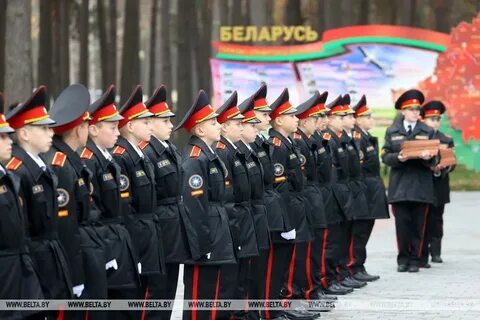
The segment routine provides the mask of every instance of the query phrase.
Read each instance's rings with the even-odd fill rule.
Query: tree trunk
[[[325,0],[324,2],[323,15],[324,13],[323,18],[325,21],[325,28],[326,30],[338,27],[340,24],[339,22],[341,18],[342,20],[341,9],[341,2],[339,1],[333,1]]]
[[[123,43],[121,72],[121,100],[124,101],[128,98],[134,86],[140,83],[140,73],[139,50],[139,2],[135,0],[126,0],[125,5],[125,13],[124,32]]]
[[[449,33],[451,28],[450,19],[450,15],[452,7],[452,0],[430,0],[433,8],[435,19],[435,30],[442,32]]]
[[[60,25],[60,31],[59,48],[60,58],[59,63],[60,67],[59,80],[59,91],[58,93],[70,84],[70,72],[69,49],[69,33],[70,11],[70,0],[61,0],[59,3],[60,13],[59,17]]]
[[[110,0],[109,7],[108,42],[108,69],[108,74],[104,82],[105,90],[108,85],[112,84],[117,83],[117,49],[117,0]]]
[[[211,9],[208,2],[203,4],[196,2],[196,8],[195,13],[196,17],[195,21],[196,23],[195,28],[197,32],[195,36],[192,40],[194,41],[194,48],[193,52],[195,56],[197,74],[197,83],[199,87],[204,89],[211,96],[211,81],[209,61],[211,49],[210,42],[211,44],[211,31],[212,27],[211,22]]]
[[[325,29],[325,21],[322,17],[323,15],[324,5],[324,1],[326,0],[313,0],[311,3],[312,7],[311,8],[311,15],[310,13],[311,19],[310,17],[312,27],[316,30],[319,36],[319,41],[321,38],[321,36]]]
[[[43,84],[47,86],[47,88],[51,89],[52,79],[52,45],[53,41],[52,36],[52,10],[53,10],[51,1],[41,1],[39,4],[39,11],[40,15],[39,20],[39,42],[38,65],[37,69],[38,73],[37,80],[39,84]]]
[[[287,1],[284,8],[284,15],[283,20],[285,25],[290,26],[303,25],[303,19],[301,9],[301,1],[299,0],[287,0]]]
[[[80,11],[79,27],[80,35],[80,54],[79,79],[81,83],[88,87],[88,81],[89,59],[89,5],[89,0],[82,0]]]
[[[18,0],[16,1],[8,1],[6,9],[6,21],[5,54],[6,58],[5,65],[5,95],[9,102],[22,101],[26,100],[32,92],[33,84],[31,40],[31,0]]]
[[[150,43],[149,62],[150,66],[148,70],[149,84],[149,93],[152,95],[157,85],[156,80],[156,67],[157,61],[156,48],[157,26],[158,3],[157,0],[151,0],[151,9],[150,32]]]
[[[0,0],[0,91],[4,91],[5,79],[5,39],[6,19],[6,10],[7,2],[4,0]],[[0,109],[0,113],[4,111]]]
[[[369,22],[369,10],[370,12],[369,4],[369,0],[360,0],[360,9],[358,19],[358,24],[361,25],[367,25]]]
[[[162,0],[160,4],[161,8],[160,10],[161,14],[160,28],[161,30],[161,39],[162,40],[158,41],[161,47],[161,55],[162,59],[161,64],[161,78],[163,83],[167,89],[167,100],[171,102],[171,92],[173,89],[173,85],[171,53],[171,47],[170,32],[171,28],[170,17],[170,0]]]
[[[359,4],[357,0],[342,0],[341,5],[341,17],[337,17],[339,21],[338,25],[336,26],[342,27],[340,26],[353,25],[357,21],[357,17],[355,14],[356,11],[354,7],[355,4]]]

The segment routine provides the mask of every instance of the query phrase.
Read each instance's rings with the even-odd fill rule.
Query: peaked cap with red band
[[[423,118],[434,117],[441,117],[442,114],[446,111],[446,107],[445,106],[441,101],[433,100],[422,106],[421,111],[421,115]]]
[[[94,124],[100,122],[112,122],[119,121],[124,119],[119,113],[116,105],[115,104],[115,98],[116,94],[115,91],[115,87],[112,83],[108,88],[104,94],[97,100],[91,104],[88,110],[92,119],[90,120],[89,124]]]
[[[318,91],[315,91],[314,95],[304,102],[297,107],[297,112],[296,116],[300,119],[305,119],[309,117],[317,117],[322,114],[325,114],[327,111],[325,104],[328,96],[328,92],[324,92],[320,95]]]
[[[270,114],[271,119],[273,120],[278,117],[283,115],[294,114],[297,112],[297,109],[290,103],[288,90],[289,89],[285,88],[280,95],[270,106],[272,110]]]
[[[373,114],[367,105],[367,103],[366,96],[364,95],[363,94],[361,98],[353,108],[353,109],[355,112],[354,117],[357,118],[363,116],[367,116]]]
[[[270,106],[269,108],[268,102],[266,98],[267,94],[267,88],[266,84],[262,84],[260,88],[251,96],[253,98],[254,108],[255,111],[267,112],[271,112],[272,110]]]
[[[56,134],[60,134],[80,125],[84,122],[90,119],[88,111],[90,100],[90,95],[87,88],[80,84],[73,84],[63,90],[54,103],[49,113],[51,117],[56,123],[50,126]]]
[[[145,103],[145,104],[148,109],[155,117],[164,118],[175,117],[175,115],[170,109],[167,103],[167,95],[166,86],[162,85],[157,88],[153,94]]]
[[[243,123],[258,123],[262,122],[257,118],[254,108],[254,98],[255,97],[251,96],[250,97],[243,101],[238,107],[240,111],[240,112],[244,117],[242,120]]]
[[[232,120],[243,119],[244,117],[241,113],[239,108],[237,105],[237,91],[234,91],[230,97],[224,102],[224,104],[217,109],[216,112],[218,114],[217,121],[222,124],[230,120]]]
[[[13,133],[14,131],[14,129],[10,127],[9,123],[7,122],[5,117],[3,113],[0,112],[0,133]],[[4,106],[4,98],[2,92],[0,92],[0,110],[3,110]]]
[[[55,123],[55,121],[51,119],[47,111],[46,106],[48,103],[48,97],[46,87],[42,85],[36,89],[28,100],[22,104],[17,105],[16,107],[7,113],[6,118],[13,129],[18,129],[26,125],[51,125]]]
[[[425,99],[423,93],[420,91],[416,89],[412,89],[405,92],[399,97],[395,103],[395,109],[401,110],[410,108],[415,107],[420,107],[423,103]]]
[[[338,97],[327,105],[328,110],[329,109],[327,114],[330,116],[335,115],[348,115],[351,110],[349,106],[344,104],[344,99],[345,98],[340,95]]]
[[[148,110],[143,102],[143,94],[141,86],[137,85],[132,93],[129,98],[121,108],[119,113],[125,118],[121,120],[120,119],[118,127],[121,128],[125,125],[132,120],[137,119],[152,117],[154,115]]]
[[[183,128],[188,132],[192,130],[196,125],[207,120],[218,117],[218,115],[210,104],[208,96],[204,90],[200,90],[194,103],[189,109],[186,113],[183,119],[179,122],[177,126],[174,130],[179,130],[177,129]]]

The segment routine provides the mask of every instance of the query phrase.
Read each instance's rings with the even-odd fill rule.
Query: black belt
[[[183,196],[177,196],[173,197],[169,197],[161,199],[157,199],[157,205],[167,205],[178,204],[182,204],[183,202]]]
[[[265,204],[263,198],[262,200],[256,199],[258,200],[251,200],[251,204],[254,205],[263,205]]]
[[[116,216],[116,217],[103,218],[99,221],[103,224],[108,225],[114,224],[118,224],[123,222],[123,218],[120,216]]]

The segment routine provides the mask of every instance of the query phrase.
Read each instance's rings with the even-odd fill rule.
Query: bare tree
[[[360,4],[358,20],[358,24],[363,25],[365,25],[369,23],[369,14],[370,10],[369,5],[370,4],[369,0],[360,0]]]
[[[433,8],[435,20],[435,24],[434,26],[435,30],[442,32],[446,32],[446,33],[450,32],[451,24],[450,18],[453,1],[451,0],[431,0],[431,4]]]
[[[0,3],[0,91],[4,91],[4,86],[5,78],[4,80],[5,70],[5,40],[6,18],[6,7],[7,3],[5,0],[1,0]],[[2,111],[1,109],[0,112]]]
[[[209,60],[211,51],[211,35],[212,27],[211,23],[212,19],[211,14],[212,10],[210,1],[206,1],[203,3],[196,1],[195,18],[196,25],[194,27],[197,31],[193,39],[194,48],[193,52],[195,56],[197,83],[199,87],[204,89],[209,94],[211,94],[211,81]]]
[[[38,83],[43,84],[50,88],[53,81],[52,66],[52,49],[53,45],[52,32],[52,11],[53,9],[51,1],[41,1],[39,4],[39,27],[40,25],[39,34],[39,43],[38,66],[37,68],[38,72]]]
[[[9,102],[22,101],[31,94],[33,86],[32,58],[31,53],[31,0],[19,0],[17,1],[8,1],[6,9],[6,21],[5,54],[6,58],[5,65],[5,95]]]
[[[109,9],[108,32],[107,30],[108,38],[108,66],[108,77],[104,81],[104,85],[106,86],[112,83],[116,83],[118,79],[117,78],[117,0],[110,0],[109,5]]]
[[[140,82],[140,72],[139,49],[139,2],[135,0],[126,0],[125,5],[125,13],[124,30],[121,71],[121,100],[124,101],[129,97],[131,89]]]
[[[89,38],[88,40],[89,32],[89,0],[82,0],[80,11],[79,27],[80,39],[80,55],[79,78],[80,82],[87,86],[88,86],[88,81],[89,59]]]
[[[170,97],[173,86],[172,84],[173,80],[172,73],[171,45],[171,41],[170,32],[171,28],[170,13],[170,0],[162,0],[160,4],[161,17],[160,26],[161,40],[159,41],[160,45],[161,55],[162,59],[161,64],[161,75],[162,83],[167,87],[167,92],[168,100],[171,101]]]
[[[149,59],[150,67],[148,70],[148,77],[149,91],[151,95],[154,91],[157,85],[155,77],[156,73],[156,67],[155,69],[157,59],[156,48],[157,33],[157,29],[158,1],[156,0],[151,0],[151,9],[150,14],[151,12],[150,27],[150,46]]]

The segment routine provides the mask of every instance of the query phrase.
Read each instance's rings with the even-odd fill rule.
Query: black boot
[[[329,284],[329,286],[323,291],[328,295],[345,295],[354,291],[350,288],[346,288],[342,286],[338,283],[337,282],[333,282]]]
[[[362,281],[355,280],[353,277],[349,276],[346,276],[343,281],[340,282],[341,285],[350,288],[361,288],[367,285],[367,283]]]
[[[443,263],[443,261],[441,257],[439,256],[441,255],[434,255],[436,256],[432,256],[431,261],[431,262],[436,263]]]
[[[355,280],[356,280],[364,282],[370,282],[378,280],[381,277],[377,275],[371,275],[369,274],[365,271],[361,271],[356,273],[352,276]]]

